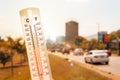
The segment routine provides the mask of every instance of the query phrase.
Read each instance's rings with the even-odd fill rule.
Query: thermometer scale
[[[27,52],[29,63],[31,76],[32,80],[52,80],[52,76],[50,68],[48,56],[46,48],[46,46],[45,42],[42,28],[40,19],[39,10],[38,8],[33,8],[33,7],[31,8],[27,8],[20,11],[21,20],[24,33],[24,37],[26,45]]]

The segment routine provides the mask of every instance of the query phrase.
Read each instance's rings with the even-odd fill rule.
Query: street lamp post
[[[98,34],[98,47],[99,45],[100,39],[100,35],[99,30],[100,32],[99,28],[100,29],[99,23],[97,23],[98,27],[97,36]]]

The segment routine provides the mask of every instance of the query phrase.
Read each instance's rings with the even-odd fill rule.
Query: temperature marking
[[[24,9],[20,11],[21,20],[23,28],[25,41],[26,45],[28,58],[29,62],[30,70],[32,80],[52,80],[52,76],[49,63],[48,57],[46,49],[44,37],[41,24],[40,21],[39,9],[37,8],[26,8],[28,9]]]

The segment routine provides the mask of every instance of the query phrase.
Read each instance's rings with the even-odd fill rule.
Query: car
[[[70,53],[70,49],[66,48],[63,48],[62,53],[65,54],[69,54]]]
[[[85,62],[88,63],[104,63],[109,64],[109,57],[105,50],[92,50],[88,52],[89,53],[85,55],[84,58]]]
[[[107,51],[106,49],[106,53],[109,55],[107,56],[111,56],[111,54],[112,54],[110,49],[109,49]]]
[[[83,50],[80,48],[76,48],[73,52],[74,55],[83,55]]]

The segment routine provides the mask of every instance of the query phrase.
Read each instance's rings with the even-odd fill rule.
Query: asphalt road
[[[108,65],[104,64],[89,64],[95,66],[103,70],[111,73],[120,75],[120,55],[119,57],[117,56],[113,56],[109,57],[110,59],[109,64]],[[87,64],[89,63],[85,63],[84,58],[84,56],[80,56],[68,55],[67,56],[60,53],[55,53],[55,54],[60,56],[63,57],[68,57],[73,60],[79,62]]]
[[[110,61],[108,65],[104,64],[89,64],[95,66],[105,71],[110,72],[114,74],[116,74],[120,75],[120,57],[111,56],[110,58],[109,56],[110,60]],[[70,56],[67,56],[73,60],[83,63],[85,63],[86,64],[84,60],[84,56],[77,56],[69,55]]]

